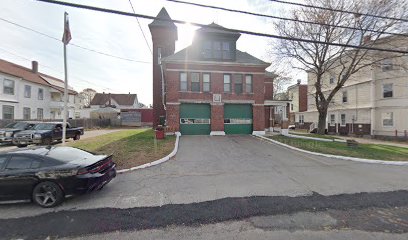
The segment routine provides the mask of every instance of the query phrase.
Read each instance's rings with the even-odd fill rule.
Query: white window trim
[[[340,114],[340,126],[347,126],[347,115],[345,114]],[[342,120],[342,115],[344,115],[344,121],[345,119],[344,123],[345,122],[343,125]]]
[[[382,99],[390,99],[394,98],[394,84],[392,83],[383,83],[382,86],[382,96],[381,94]],[[384,86],[387,85],[391,85],[391,89],[392,95],[391,97],[384,97],[384,92],[385,94],[384,90],[385,90]]]
[[[384,118],[381,116],[382,127],[387,128],[393,128],[395,124],[394,117],[394,112],[385,112],[387,113],[391,113],[392,115],[392,125],[384,125]]]

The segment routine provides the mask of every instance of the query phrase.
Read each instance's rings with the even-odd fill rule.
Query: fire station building
[[[214,135],[237,134],[262,134],[270,127],[273,111],[271,111],[272,106],[281,103],[272,102],[273,82],[273,76],[264,70],[271,64],[263,61],[245,52],[239,51],[236,47],[240,34],[213,23],[197,30],[191,45],[174,54],[177,37],[177,26],[170,21],[156,19],[149,26],[153,41],[153,96],[154,126],[165,123],[167,131],[179,132],[183,135]],[[156,17],[162,19],[171,19],[164,7]],[[286,106],[286,102],[281,105]],[[282,107],[286,111],[287,107]]]

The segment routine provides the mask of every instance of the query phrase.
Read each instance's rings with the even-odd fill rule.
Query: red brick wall
[[[267,77],[266,79],[265,77],[265,91],[264,96],[265,94],[265,100],[273,100],[273,78],[271,78]]]
[[[186,65],[166,64],[166,69],[180,69],[180,71],[166,71],[165,79],[166,79],[167,92],[166,101],[169,102],[177,102],[181,99],[200,100],[208,102],[212,102],[212,93],[222,94],[222,100],[252,100],[261,105],[264,101],[265,83],[264,69],[261,67],[248,67],[230,66],[204,65],[200,66],[196,65]],[[188,85],[188,89],[191,90],[191,84],[190,71],[197,70],[200,74],[200,78],[202,82],[202,73],[211,73],[211,92],[207,93],[199,92],[179,92],[180,84],[179,80],[180,72],[187,72]],[[253,93],[248,93],[236,94],[234,91],[234,85],[232,80],[231,93],[223,93],[223,79],[224,73],[228,74],[230,73],[235,74],[231,71],[239,72],[244,75],[247,74],[252,75],[253,81]],[[212,72],[208,70],[213,68],[213,71],[221,71],[219,72]],[[203,70],[199,71],[197,69]],[[255,73],[257,74],[250,74]]]
[[[308,86],[306,85],[300,85],[299,88],[299,112],[302,112],[307,111],[307,107],[308,101],[307,94]]]
[[[265,110],[264,106],[260,106],[257,105],[253,106],[253,131],[264,131],[265,129]]]
[[[171,132],[175,132],[179,131],[180,123],[179,124],[180,105],[171,105],[167,104],[166,107],[166,111],[167,115],[166,117],[168,129],[167,130]]]
[[[224,106],[220,104],[221,105],[216,104],[218,105],[213,104],[212,106],[211,104],[211,130],[214,131],[224,131]]]

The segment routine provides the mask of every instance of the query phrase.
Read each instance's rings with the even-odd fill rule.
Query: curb
[[[289,137],[293,138],[306,139],[307,139],[319,141],[328,142],[339,142],[346,143],[347,141],[343,139],[329,139],[314,137],[303,136],[291,134],[290,133],[288,134],[283,135]]]
[[[360,158],[350,157],[335,155],[326,154],[314,152],[309,151],[294,147],[280,142],[263,136],[258,135],[254,136],[263,139],[269,141],[278,145],[283,146],[290,149],[314,155],[343,160],[358,162],[376,164],[388,165],[403,166],[408,166],[408,162],[396,161],[388,161],[380,160],[366,159]]]
[[[175,146],[172,152],[168,155],[158,160],[148,163],[138,166],[127,169],[122,169],[117,171],[118,174],[122,174],[127,172],[150,167],[163,163],[169,160],[176,155],[177,151],[178,151],[179,139],[181,134],[177,133],[176,134],[176,139]]]

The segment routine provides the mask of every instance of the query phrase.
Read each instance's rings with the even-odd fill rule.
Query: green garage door
[[[224,104],[224,130],[226,134],[252,134],[252,121],[253,117],[252,112],[252,105],[248,104]]]
[[[180,131],[182,135],[209,135],[211,131],[210,118],[211,120],[211,108],[209,104],[180,104]]]

